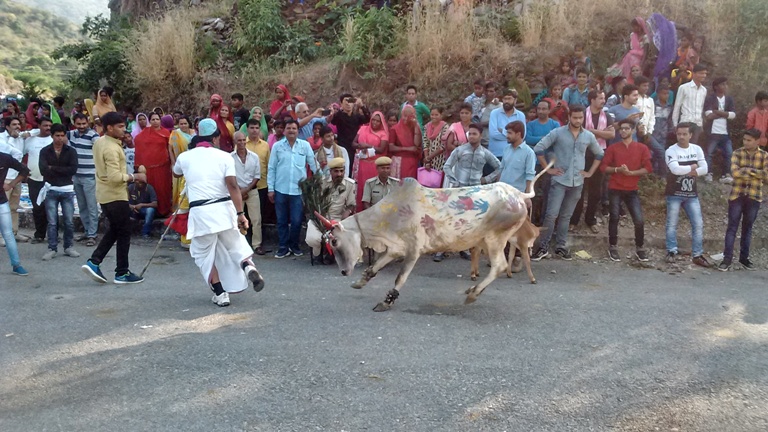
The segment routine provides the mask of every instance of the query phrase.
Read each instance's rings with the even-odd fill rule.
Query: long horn
[[[313,212],[317,218],[322,222],[326,230],[331,230],[334,226],[334,224],[329,220],[323,216],[317,211]]]

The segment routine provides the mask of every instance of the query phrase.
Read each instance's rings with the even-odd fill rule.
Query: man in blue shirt
[[[619,104],[612,107],[608,110],[609,116],[610,114],[617,125],[620,120],[629,119],[637,124],[643,115],[641,111],[637,108],[635,106],[639,97],[639,91],[637,87],[630,84],[628,84],[623,87],[621,92],[622,98],[622,102]],[[617,128],[615,132],[614,139],[610,141],[609,145],[622,141]],[[637,130],[644,134],[644,130],[640,124]],[[633,141],[637,141],[637,134],[633,131]]]
[[[579,104],[585,106],[589,104],[588,98],[589,86],[588,87],[589,75],[585,68],[579,68],[576,72],[576,79],[577,83],[565,89],[562,98],[569,105]]]
[[[552,179],[544,225],[540,239],[540,246],[531,259],[537,261],[549,255],[549,244],[557,219],[556,244],[555,254],[566,260],[572,259],[570,253],[566,248],[566,244],[570,219],[581,194],[585,177],[589,178],[597,171],[603,156],[603,151],[598,144],[594,134],[584,129],[585,107],[580,105],[569,106],[569,124],[554,130],[540,141],[534,148],[537,157],[542,165],[546,165],[545,152],[552,147],[557,164],[548,171]],[[585,171],[586,150],[591,152],[595,158],[589,171]]]
[[[284,138],[274,144],[270,154],[267,179],[268,187],[268,199],[275,204],[277,220],[279,246],[274,258],[283,258],[291,254],[298,257],[304,255],[299,246],[299,238],[303,214],[303,205],[299,183],[306,178],[307,172],[306,168],[308,164],[312,172],[316,172],[316,165],[314,155],[310,145],[307,141],[298,138],[298,123],[294,120],[285,120]]]
[[[503,94],[502,103],[502,107],[496,109],[491,112],[489,122],[489,144],[488,148],[494,156],[501,159],[504,151],[508,146],[507,138],[505,128],[507,124],[515,121],[519,121],[525,124],[526,118],[524,113],[515,109],[515,105],[518,95],[516,90],[512,89],[506,89]]]
[[[551,106],[551,102],[546,99],[539,102],[536,109],[537,119],[527,122],[525,139],[526,143],[532,148],[541,141],[541,139],[552,131],[560,127],[559,122],[549,117]],[[533,213],[532,220],[538,227],[542,224],[546,210],[551,178],[549,174],[544,173],[536,184],[535,188],[536,196],[533,200]],[[537,169],[541,169],[537,161]]]
[[[319,108],[314,112],[310,114],[310,111],[307,104],[303,102],[300,103],[295,106],[299,129],[298,138],[307,141],[313,137],[313,128],[315,123],[321,123],[324,127],[327,123],[326,117],[322,117],[323,109]]]
[[[510,185],[522,192],[526,192],[535,175],[536,156],[532,148],[524,143],[525,126],[522,122],[516,121],[506,125],[506,134],[509,145],[504,151],[501,163],[501,173],[499,181]],[[526,203],[530,208],[530,201],[526,199]]]

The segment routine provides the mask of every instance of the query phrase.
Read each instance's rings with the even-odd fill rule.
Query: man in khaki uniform
[[[328,164],[330,171],[330,178],[325,178],[326,186],[332,188],[331,201],[327,217],[330,219],[340,221],[349,216],[353,213],[355,206],[356,182],[345,176],[345,165],[346,161],[342,158],[334,158]]]
[[[380,157],[375,162],[377,169],[378,175],[366,181],[364,187],[362,202],[365,209],[369,208],[383,199],[393,188],[399,184],[399,180],[390,176],[392,160],[388,157]]]

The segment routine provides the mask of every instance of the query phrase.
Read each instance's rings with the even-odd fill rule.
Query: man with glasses
[[[320,123],[323,125],[327,125],[327,120],[323,116],[323,108],[319,108],[310,114],[310,111],[307,104],[303,102],[296,105],[296,113],[298,118],[299,130],[298,138],[304,140],[309,141],[313,136],[313,128],[316,123]]]
[[[638,184],[641,176],[652,172],[651,155],[647,146],[632,139],[635,123],[627,118],[618,122],[618,129],[622,141],[607,148],[600,166],[601,171],[610,175],[608,186],[608,194],[610,206],[609,233],[609,258],[613,261],[621,261],[621,256],[617,247],[618,237],[619,214],[622,201],[626,206],[634,223],[636,250],[635,254],[639,261],[645,262],[649,260],[648,255],[644,248],[644,221],[638,191]]]

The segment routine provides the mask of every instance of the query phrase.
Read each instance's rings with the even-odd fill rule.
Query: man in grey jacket
[[[584,129],[585,107],[581,105],[571,105],[569,109],[569,124],[553,130],[535,146],[534,150],[541,165],[546,166],[545,152],[551,148],[556,161],[555,166],[547,172],[553,177],[548,198],[547,209],[538,249],[530,259],[537,261],[549,255],[549,244],[557,219],[556,242],[555,254],[566,260],[572,260],[571,255],[566,247],[569,222],[582,191],[584,179],[592,176],[598,168],[603,157],[603,151],[598,143],[594,134]],[[595,156],[589,171],[584,171],[586,153],[588,149]]]

